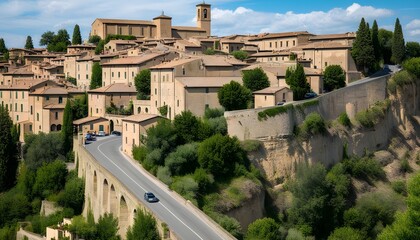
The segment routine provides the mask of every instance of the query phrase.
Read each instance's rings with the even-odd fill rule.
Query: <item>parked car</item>
[[[160,200],[151,192],[147,192],[145,193],[144,194],[144,199],[148,202],[157,202]]]
[[[121,132],[117,131],[113,131],[112,130],[111,135],[117,136],[121,136]]]
[[[85,139],[88,141],[92,141],[96,140],[96,137],[93,135],[89,133],[85,135]]]
[[[317,97],[317,94],[313,92],[308,92],[310,93],[306,93],[304,96],[305,99],[308,99]]]
[[[97,136],[101,137],[106,136],[106,133],[103,131],[99,131]]]

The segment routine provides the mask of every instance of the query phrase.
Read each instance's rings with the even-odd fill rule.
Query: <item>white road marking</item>
[[[113,164],[122,172],[139,187],[144,191],[147,192],[147,190],[140,185],[133,179],[113,161],[100,150],[100,147],[108,142],[107,142],[98,145],[97,150],[107,159]],[[163,203],[159,202],[163,207],[179,221],[198,237],[199,239],[203,240],[203,238],[186,224],[171,211],[166,207]],[[117,141],[118,139],[110,141],[109,142],[110,142]]]

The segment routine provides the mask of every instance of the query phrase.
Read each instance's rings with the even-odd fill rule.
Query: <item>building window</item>
[[[93,124],[90,124],[90,130],[93,130]]]
[[[2,98],[2,91],[0,91],[0,98]],[[3,84],[2,83],[2,85],[3,85]]]
[[[118,72],[118,78],[120,78],[120,72]]]
[[[111,72],[111,76],[114,77],[114,72]]]
[[[163,82],[165,82],[165,76],[163,76],[162,79]]]
[[[24,92],[22,92],[22,99],[24,99]]]
[[[96,108],[96,112],[98,115],[99,110],[98,112],[98,108]]]
[[[284,42],[280,41],[280,47],[283,47],[283,44],[282,43]]]
[[[209,87],[205,88],[205,92],[208,93],[209,93],[209,88],[207,88]]]
[[[208,18],[207,17],[207,9],[204,9],[203,12],[204,19]]]
[[[157,101],[155,101],[155,105],[157,108]]]
[[[15,94],[15,98],[18,99],[18,91],[16,91]]]
[[[124,74],[124,79],[127,79],[127,75],[125,71]]]
[[[33,106],[31,104],[30,109],[30,113],[32,116],[33,112]]]
[[[288,47],[288,42],[290,41],[286,41],[286,47]]]
[[[179,107],[179,100],[177,100],[177,107]]]
[[[271,49],[272,45],[272,42],[269,42],[269,46]]]
[[[135,133],[135,124],[133,122],[133,133]]]
[[[48,101],[49,100],[49,96],[47,96],[44,98]]]
[[[128,140],[127,141],[127,136],[125,139],[125,143],[127,144]]]
[[[128,126],[126,122],[125,128],[126,126],[126,131],[128,131]]]
[[[15,110],[17,113],[18,110],[17,103],[15,103]]]
[[[38,122],[39,120],[39,114],[38,112],[36,116],[38,116],[36,118]]]
[[[23,112],[23,104],[21,104],[21,112]]]
[[[89,79],[89,75],[87,73],[86,75],[86,79],[88,80]]]
[[[77,75],[78,79],[79,81],[80,79],[80,74]]]
[[[134,147],[135,143],[135,139],[132,139],[132,144]]]
[[[29,131],[32,132],[32,125],[29,125]]]
[[[278,46],[278,42],[275,42],[275,48],[279,47]]]
[[[182,71],[183,75],[187,74],[186,73],[185,68],[183,66]]]
[[[266,102],[267,99],[267,96],[264,96]]]
[[[293,40],[293,46],[295,46],[295,40]]]
[[[205,104],[205,109],[208,109],[209,108],[209,104]]]
[[[329,63],[325,62],[325,66],[328,66],[328,64]]]
[[[155,95],[157,95],[157,89],[155,87]]]
[[[55,120],[58,120],[58,112],[55,112]]]
[[[59,96],[59,100],[58,102],[60,105],[63,101],[63,100],[62,96]]]

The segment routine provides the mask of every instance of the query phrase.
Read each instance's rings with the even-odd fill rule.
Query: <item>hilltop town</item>
[[[136,20],[97,18],[92,22],[89,39],[82,41],[79,26],[75,27],[72,42],[67,32],[44,33],[42,40],[46,48],[34,48],[30,38],[24,48],[10,48],[0,54],[0,99],[3,112],[8,114],[12,131],[7,134],[21,150],[16,160],[30,155],[15,172],[24,175],[0,191],[17,185],[26,189],[25,201],[32,204],[33,213],[58,212],[58,218],[82,214],[97,224],[110,213],[119,220],[115,231],[124,239],[135,233],[134,220],[139,208],[157,218],[156,234],[164,239],[177,239],[179,232],[163,220],[149,206],[131,209],[139,200],[121,179],[111,185],[110,169],[100,171],[107,164],[91,163],[99,154],[93,147],[111,137],[120,139],[122,156],[135,163],[133,169],[145,169],[153,180],[176,192],[177,199],[209,225],[221,225],[214,231],[233,238],[266,239],[284,239],[288,236],[310,237],[324,239],[340,228],[350,228],[351,236],[376,238],[387,225],[392,225],[394,218],[373,220],[368,227],[362,229],[363,210],[356,208],[356,198],[374,188],[373,181],[406,181],[410,173],[419,170],[418,122],[419,96],[418,56],[401,55],[393,48],[376,45],[378,28],[376,21],[370,30],[363,18],[357,32],[318,34],[302,31],[222,36],[212,36],[211,5],[204,2],[196,5],[196,26],[172,26],[172,18],[163,12],[151,20]],[[300,176],[298,164],[310,162],[315,170],[304,170],[324,178],[323,190],[334,206],[328,214],[334,215],[328,227],[321,225],[326,216],[304,217],[297,207],[307,207],[296,189],[305,183],[290,180]],[[83,218],[67,219],[47,226],[34,224],[35,217],[19,225],[17,239],[77,239],[81,236],[93,240],[73,224],[87,224]],[[257,219],[262,219],[278,233],[275,237],[259,238]],[[67,184],[72,181],[84,195],[77,204],[70,201],[72,194],[66,195]],[[37,178],[46,172],[51,163],[50,173],[63,171],[62,177],[43,181]],[[396,173],[390,166],[403,158],[407,162],[402,173]],[[48,182],[60,182],[62,188],[42,190],[39,186]],[[375,160],[373,152],[380,151],[389,158],[387,164]],[[344,211],[355,213],[354,222],[345,223]],[[398,19],[393,37],[386,40],[398,43]],[[291,202],[291,195],[301,198],[301,203]],[[369,36],[369,45],[365,45],[361,35]],[[42,160],[49,154],[54,157],[47,163]],[[375,171],[369,172],[357,168],[370,168],[374,165]],[[61,170],[57,159],[68,164]],[[398,199],[408,194],[405,186]],[[336,190],[332,185],[354,190]],[[105,159],[115,157],[102,153]],[[58,138],[61,146],[53,145]],[[314,190],[309,196],[320,194]],[[72,208],[72,215],[64,211]],[[403,208],[392,208],[393,213]],[[63,41],[55,40],[67,35]]]

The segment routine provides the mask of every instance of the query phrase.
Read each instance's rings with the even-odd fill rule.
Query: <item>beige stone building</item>
[[[254,38],[248,39],[249,42],[257,45],[260,51],[277,51],[289,49],[298,46],[306,44],[309,42],[309,38],[314,35],[306,31],[302,31],[300,32],[293,32],[275,33],[261,34]]]
[[[275,106],[276,105],[281,105],[286,102],[293,101],[293,91],[286,87],[282,86],[283,87],[270,87],[257,91],[253,92],[254,98],[254,104],[255,108],[259,108]]]
[[[92,117],[105,117],[107,113],[107,107],[115,106],[115,109],[126,109],[130,105],[130,101],[136,100],[137,91],[133,85],[129,85],[120,83],[115,83],[103,87],[88,91],[88,107],[89,105],[88,115]]]
[[[179,51],[185,52],[186,53],[195,55],[198,54],[202,53],[203,51],[207,49],[207,48],[202,47],[201,45],[193,42],[192,41],[184,40],[180,39],[182,40],[177,40],[174,44],[174,48]]]
[[[30,79],[26,80],[16,80],[13,84],[7,85],[0,85],[0,96],[1,104],[5,106],[9,111],[9,114],[14,124],[20,124],[21,133],[20,140],[23,141],[24,135],[28,133],[34,133],[36,134],[40,132],[48,133],[54,131],[60,131],[61,129],[63,117],[63,112],[67,99],[73,97],[83,94],[82,92],[74,88],[69,88],[67,86],[51,80],[37,80]]]
[[[172,18],[163,13],[159,16],[155,17],[152,21],[144,20],[133,20],[111,19],[107,19],[97,18],[92,24],[90,35],[97,35],[104,39],[105,39],[107,35],[115,34],[124,35],[132,35],[139,39],[153,39],[176,38],[186,39],[193,36],[211,36],[211,5],[203,3],[196,6],[197,27],[172,26]]]
[[[35,74],[26,67],[12,68],[10,67],[6,69],[9,71],[0,74],[0,85],[9,85],[21,79],[33,79]]]
[[[106,45],[105,43],[104,50],[107,52],[113,53],[116,52],[129,49],[134,47],[139,44],[134,41],[130,40],[110,40]]]
[[[137,115],[132,115],[123,119],[122,137],[122,151],[131,156],[132,156],[132,152],[133,146],[138,146],[142,145],[141,139],[147,136],[147,129],[157,124],[159,120],[164,119],[161,116],[153,114],[135,114]]]
[[[257,62],[275,62],[282,63],[290,61],[290,56],[291,52],[288,50],[284,50],[282,51],[261,51],[253,54],[249,56],[249,58],[256,61]]]
[[[100,131],[104,131],[109,134],[114,129],[111,129],[110,122],[107,118],[101,117],[95,117],[89,116],[84,118],[73,121],[78,133],[82,133],[84,136],[88,133],[97,133]]]
[[[131,56],[123,57],[111,60],[107,62],[102,63],[102,76],[103,86],[112,84],[117,83],[129,84],[134,85],[134,78],[140,71],[162,63],[162,62],[167,61],[174,59],[177,55],[175,52],[150,52],[135,56]]]
[[[214,108],[220,106],[217,97],[217,90],[231,80],[242,82],[241,71],[247,64],[227,56],[209,56],[206,55],[198,57],[188,57],[161,64],[151,68],[151,84],[150,113],[155,114],[160,114],[159,109],[163,107],[167,108],[167,118],[172,119],[183,111],[190,110],[198,116],[202,116],[206,107]]]

